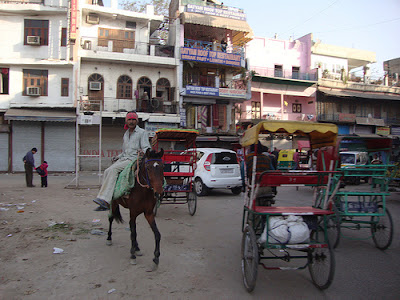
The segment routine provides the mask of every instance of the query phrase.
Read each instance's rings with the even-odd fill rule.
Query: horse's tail
[[[116,208],[112,210],[112,214],[114,218],[117,223],[124,223],[124,221],[120,212],[119,204],[114,207]]]

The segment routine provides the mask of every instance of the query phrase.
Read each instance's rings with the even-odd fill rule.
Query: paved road
[[[80,239],[74,244],[64,242],[67,252],[64,256],[52,256],[49,260],[62,259],[62,265],[50,264],[41,278],[32,279],[31,286],[37,291],[26,299],[40,299],[35,297],[42,296],[48,299],[78,299],[82,296],[86,299],[129,299],[133,297],[141,299],[279,299],[398,299],[400,294],[400,238],[400,193],[393,193],[387,202],[394,218],[395,236],[392,246],[384,252],[376,249],[371,239],[356,240],[344,239],[335,251],[336,259],[336,275],[330,288],[321,292],[312,284],[308,270],[290,271],[276,271],[259,269],[256,287],[252,294],[248,294],[243,287],[240,263],[241,229],[243,201],[243,194],[236,196],[225,190],[213,190],[209,196],[198,198],[198,207],[195,216],[190,217],[186,205],[163,205],[158,209],[157,220],[162,236],[159,273],[151,275],[143,271],[142,264],[151,260],[154,243],[151,232],[143,218],[138,219],[139,242],[146,253],[137,266],[129,266],[129,238],[125,229],[127,223],[115,226],[114,239],[115,243],[113,247],[105,247],[105,236],[92,236],[88,239]],[[58,193],[59,197],[77,197],[75,208],[79,209],[80,215],[71,213],[67,215],[68,198],[50,199],[60,203],[63,216],[73,223],[77,222],[72,218],[91,219],[98,217],[103,220],[106,216],[92,211],[93,205],[89,199],[95,195],[95,191],[66,191],[62,188],[71,181],[72,176],[49,176],[49,189],[43,190],[36,188],[27,192]],[[311,188],[302,187],[298,190],[294,187],[279,188],[275,205],[290,206],[310,205],[312,197]],[[23,182],[23,175],[10,175],[0,174],[0,183],[1,193],[9,194],[9,188],[22,183],[18,193],[24,193]],[[30,259],[23,265],[23,260],[15,259],[18,270],[25,270],[26,274],[31,274],[27,268],[35,267],[35,261]],[[36,247],[29,257],[48,257],[48,247]],[[349,232],[350,237],[365,237],[369,233]],[[16,271],[12,281],[25,275]],[[114,287],[117,291],[107,296],[107,290]],[[93,285],[101,281],[102,287],[94,289]],[[123,210],[123,217],[128,220],[127,211]],[[92,183],[96,183],[96,177],[92,176]],[[46,290],[48,286],[52,287],[47,294]],[[29,217],[42,215],[33,213]],[[30,195],[25,194],[26,202]],[[54,246],[61,242],[54,241]],[[106,227],[106,222],[101,224]],[[7,281],[9,287],[11,282]]]

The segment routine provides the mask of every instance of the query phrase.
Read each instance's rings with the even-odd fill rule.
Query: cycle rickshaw
[[[164,179],[165,177],[164,193],[162,198],[155,208],[155,214],[161,204],[187,204],[190,215],[194,216],[197,206],[197,196],[193,188],[193,178],[196,165],[196,138],[198,134],[198,130],[186,129],[160,129],[155,132],[152,142],[153,147],[158,151],[160,147],[164,149],[163,161],[164,165]],[[179,150],[174,150],[169,148],[182,148]],[[191,152],[186,150],[191,148]]]
[[[393,238],[393,223],[391,215],[386,205],[386,198],[389,194],[388,187],[390,181],[389,170],[394,166],[389,163],[391,151],[392,140],[387,137],[371,136],[343,136],[338,139],[336,149],[339,156],[341,150],[367,152],[369,157],[369,163],[364,165],[358,165],[350,166],[346,164],[337,162],[336,170],[340,171],[343,181],[360,183],[360,178],[366,180],[369,184],[359,186],[349,185],[333,194],[332,190],[328,191],[329,197],[326,196],[326,190],[319,190],[314,207],[329,207],[335,214],[330,217],[328,231],[329,238],[333,247],[337,247],[340,241],[341,237],[347,237],[351,239],[367,239],[364,237],[352,237],[343,233],[344,230],[357,230],[368,229],[371,234],[366,238],[372,238],[377,248],[384,250],[390,246]],[[339,177],[335,175],[332,180],[338,181]],[[372,160],[373,157],[379,157],[379,160]],[[326,154],[321,151],[321,155]]]
[[[258,170],[256,161],[262,157],[257,152],[257,145],[261,135],[271,135],[282,138],[292,138],[298,136],[309,138],[311,150],[326,147],[335,147],[338,129],[335,124],[288,121],[264,121],[259,123],[245,132],[240,142],[246,151],[252,144],[255,149],[252,165],[252,170],[257,170],[249,175],[246,169],[246,186],[242,225],[241,265],[244,285],[249,293],[255,288],[259,263],[266,269],[303,269],[308,267],[313,282],[319,289],[325,289],[329,287],[333,279],[335,271],[335,262],[334,255],[327,236],[328,217],[333,213],[331,210],[302,205],[294,207],[272,206],[275,201],[264,201],[259,192],[263,187],[296,186],[306,186],[337,190],[337,182],[333,181],[332,176],[338,171],[323,170],[321,162],[317,162],[317,170]],[[286,223],[286,232],[290,231],[289,222],[300,222],[302,231],[296,230],[298,236],[294,239],[294,228],[291,237],[279,236],[279,232],[274,232]],[[292,268],[268,266],[263,261],[278,259],[288,262],[295,260],[305,263]],[[269,256],[263,254],[269,252]]]

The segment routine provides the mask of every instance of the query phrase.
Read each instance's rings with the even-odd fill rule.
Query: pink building
[[[255,123],[261,120],[269,119],[280,120],[316,121],[316,95],[317,69],[312,69],[311,62],[311,56],[312,36],[310,34],[296,40],[280,40],[276,38],[255,38],[247,44],[246,53],[252,76],[251,95],[251,99],[237,105],[237,119],[241,123]]]

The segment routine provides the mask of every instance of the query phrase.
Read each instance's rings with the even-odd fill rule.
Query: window
[[[274,70],[274,77],[283,77],[283,66],[281,65],[275,65]]]
[[[251,118],[254,119],[261,119],[261,103],[259,102],[252,101],[251,106],[252,104]]]
[[[168,79],[164,78],[160,78],[157,82],[156,87],[156,96],[157,98],[161,98],[164,101],[171,101],[171,92],[170,83]]]
[[[69,95],[69,79],[67,78],[61,78],[61,96],[66,97],[70,96]]]
[[[123,49],[135,49],[135,31],[131,30],[121,30],[113,29],[99,28],[98,35],[98,46],[107,47],[110,40],[112,42],[113,48],[112,52],[123,52]]]
[[[126,28],[132,29],[136,29],[136,22],[128,21],[126,21]]]
[[[0,94],[9,94],[9,68],[0,68]]]
[[[301,113],[302,111],[302,105],[298,103],[293,103],[292,106],[292,112],[295,113]]]
[[[137,88],[139,92],[139,97],[142,98],[144,97],[150,99],[152,98],[152,83],[150,79],[146,77],[142,77],[138,80],[137,87]],[[146,96],[144,96],[144,94],[146,91]]]
[[[67,28],[62,28],[61,39],[61,46],[66,46],[67,44]]]
[[[23,72],[23,95],[27,97],[27,88],[30,87],[39,87],[40,89],[40,95],[43,96],[47,96],[48,94],[48,71],[46,70],[42,70],[24,69]]]
[[[300,67],[292,67],[292,79],[299,79],[300,69]]]
[[[117,85],[117,98],[122,99],[132,99],[132,80],[129,76],[123,75],[118,78]]]
[[[336,109],[338,113],[342,113],[343,108],[342,107],[342,103],[336,103]]]
[[[49,21],[47,20],[33,20],[27,19],[25,20],[24,21],[24,45],[29,45],[27,42],[27,37],[30,36],[38,36],[40,39],[40,45],[48,45],[48,41]]]

